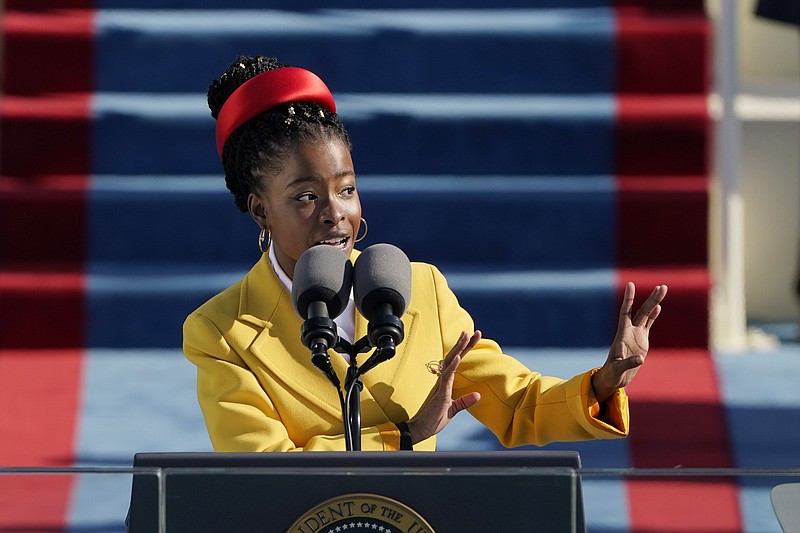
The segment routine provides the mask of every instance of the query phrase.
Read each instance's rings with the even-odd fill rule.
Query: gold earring
[[[269,248],[271,244],[271,232],[265,228],[262,228],[259,234],[258,239],[258,244],[259,250],[263,253],[261,254],[268,252]],[[266,239],[266,246],[264,246],[264,242]]]
[[[362,217],[361,222],[364,228],[364,232],[362,236],[355,239],[356,244],[357,243],[363,240],[366,236],[368,232],[368,225],[366,220]]]

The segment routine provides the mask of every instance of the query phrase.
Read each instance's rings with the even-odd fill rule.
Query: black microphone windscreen
[[[303,253],[296,263],[292,285],[292,298],[295,310],[304,319],[308,319],[308,308],[314,302],[324,302],[328,307],[329,318],[335,318],[343,312],[347,305],[351,291],[353,266],[348,257],[341,249],[326,245],[318,245],[310,248]]]
[[[411,266],[408,258],[404,252],[395,246],[386,243],[373,245],[365,249],[357,259],[355,263],[353,275],[353,287],[356,306],[363,316],[370,320],[378,314],[378,307],[382,304],[390,304],[395,316],[400,317],[404,314],[411,297]]]

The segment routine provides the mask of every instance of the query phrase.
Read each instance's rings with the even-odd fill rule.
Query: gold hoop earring
[[[364,228],[364,232],[362,236],[355,239],[356,244],[357,243],[363,240],[366,236],[368,232],[368,225],[366,220],[362,217],[361,222]]]
[[[271,244],[271,232],[265,228],[262,228],[259,234],[258,239],[258,247],[262,254],[267,253]],[[266,239],[266,246],[264,246],[264,242]]]

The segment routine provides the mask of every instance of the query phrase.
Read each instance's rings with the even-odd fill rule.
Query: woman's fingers
[[[481,332],[477,330],[470,336],[462,331],[456,344],[445,357],[441,365],[441,374],[449,374],[454,372],[461,360],[471,349],[475,347],[481,338]]]
[[[635,287],[632,282],[628,282],[625,288],[623,299],[620,309],[619,323],[619,327],[624,328],[629,320],[633,326],[649,328],[655,320],[660,312],[660,305],[667,293],[667,285],[657,285],[639,309],[633,318],[631,318],[635,294]]]
[[[409,429],[412,434],[412,439],[415,443],[436,434],[444,428],[457,413],[474,405],[480,398],[480,394],[476,392],[470,393],[453,400],[452,393],[455,371],[463,358],[481,340],[481,331],[475,331],[471,336],[463,331],[455,344],[442,361],[428,363],[428,369],[438,374],[440,378],[431,390],[427,398],[416,415],[409,420]]]
[[[618,361],[619,365],[619,375],[621,376],[627,371],[640,366],[644,363],[645,356],[638,354]]]
[[[480,399],[480,393],[474,392],[454,400],[448,410],[447,418],[451,419],[461,411],[469,408],[477,403]]]
[[[645,328],[649,329],[652,325],[661,312],[661,307],[659,303],[648,316],[645,324]]]
[[[649,329],[657,317],[661,310],[660,304],[666,295],[667,289],[667,285],[657,285],[640,308],[632,322],[634,326],[643,326]]]
[[[620,309],[618,327],[623,328],[630,320],[635,293],[635,286],[632,282],[628,282],[626,285]]]

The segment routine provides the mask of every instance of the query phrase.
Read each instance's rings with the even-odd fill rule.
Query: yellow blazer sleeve
[[[493,432],[504,446],[509,447],[532,444],[541,445],[551,442],[623,437],[628,434],[629,422],[627,397],[622,389],[618,391],[600,407],[594,397],[591,385],[591,376],[596,370],[580,374],[568,380],[546,376],[531,371],[514,358],[504,354],[494,341],[484,339],[463,359],[457,371],[453,394],[454,399],[474,390],[481,394],[481,400],[470,409],[471,414]],[[446,353],[456,342],[461,331],[474,332],[474,325],[470,316],[460,305],[440,272],[431,265],[431,270],[442,335],[442,353]]]

